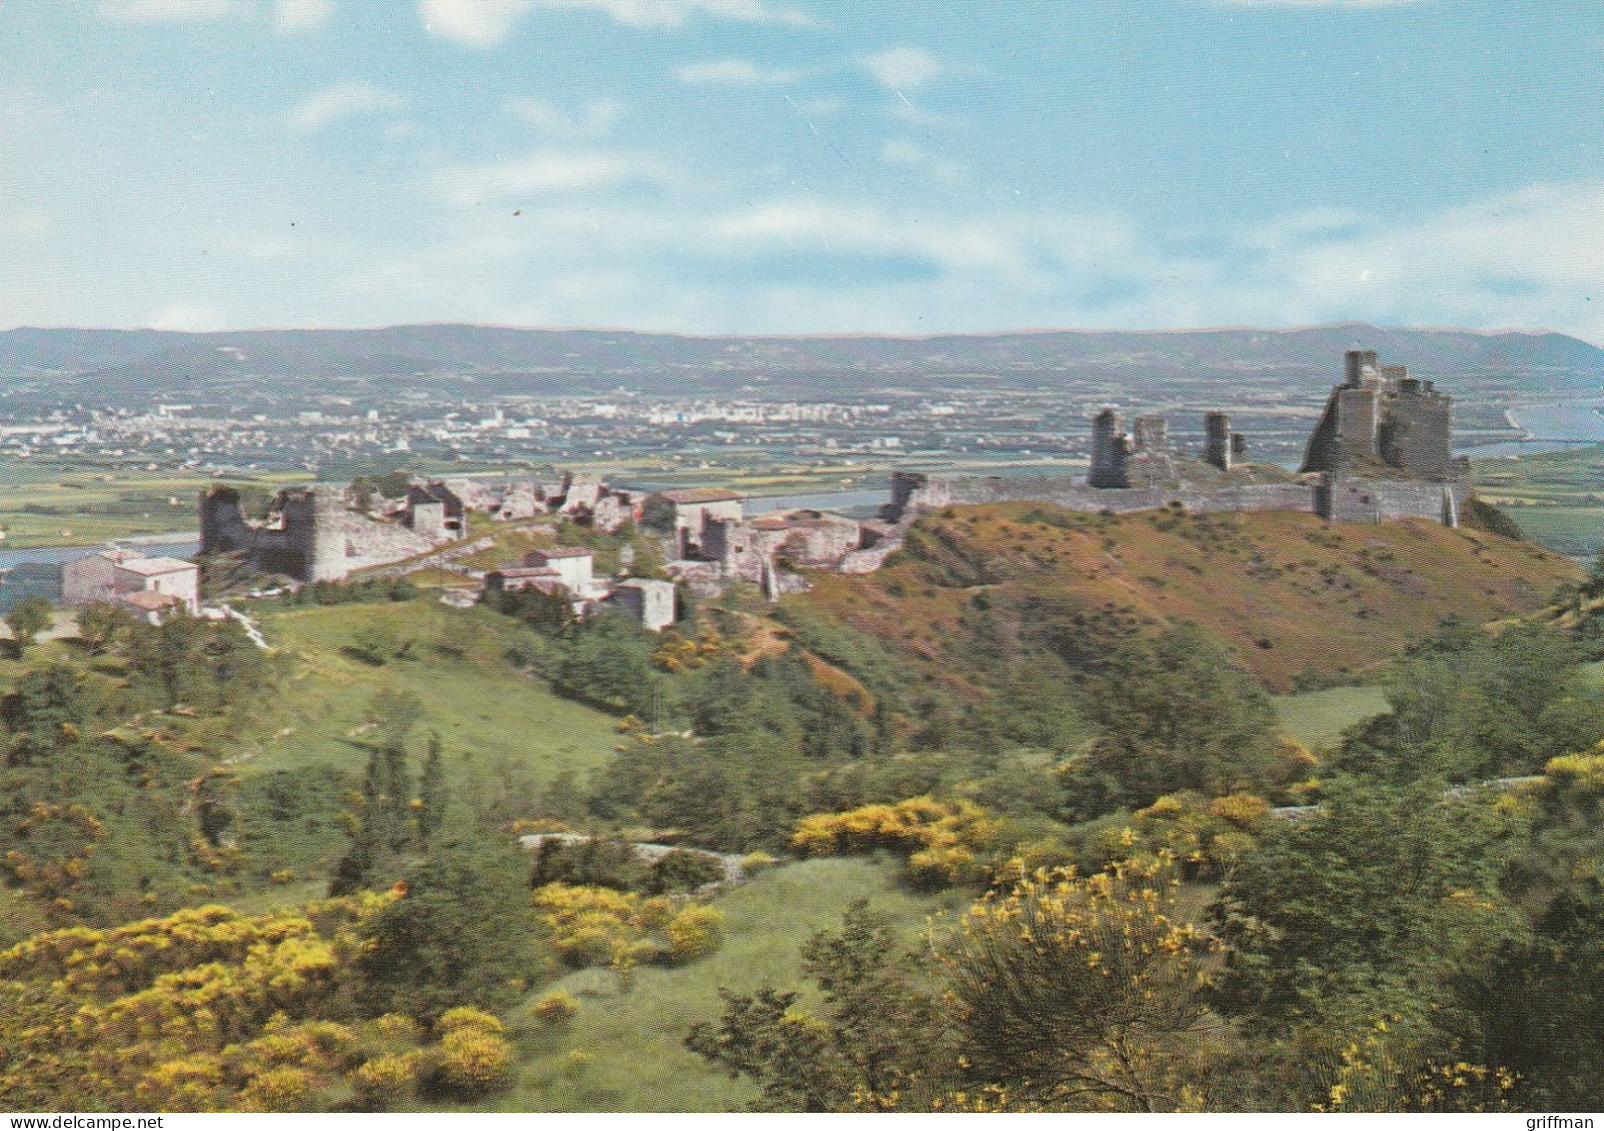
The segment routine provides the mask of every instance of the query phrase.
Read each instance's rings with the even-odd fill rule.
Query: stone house
[[[696,488],[690,489],[661,491],[648,495],[642,504],[642,523],[648,527],[673,538],[674,557],[684,559],[700,558],[707,528],[711,522],[722,520],[740,521],[743,514],[742,496],[733,491],[722,488]]]
[[[64,605],[79,607],[99,602],[124,604],[141,613],[161,613],[180,607],[193,615],[199,611],[199,570],[194,563],[168,557],[146,557],[134,550],[112,549],[64,564],[62,568],[62,599]]]

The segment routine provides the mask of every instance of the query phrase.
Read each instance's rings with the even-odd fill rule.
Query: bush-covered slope
[[[1045,505],[1022,504],[950,508],[919,521],[888,568],[870,577],[825,576],[784,615],[794,622],[844,626],[890,644],[898,652],[986,685],[1008,655],[1045,649],[1074,667],[1096,666],[1108,643],[1191,621],[1229,648],[1272,690],[1288,691],[1299,673],[1329,675],[1360,671],[1423,639],[1450,614],[1473,624],[1533,611],[1562,583],[1579,575],[1575,564],[1540,547],[1475,530],[1452,530],[1421,520],[1370,526],[1327,524],[1312,516],[1289,513],[1192,515],[1174,509],[1118,516],[1080,514]]]

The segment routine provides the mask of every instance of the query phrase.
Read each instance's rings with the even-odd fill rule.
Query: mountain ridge
[[[22,327],[0,333],[0,384],[50,376],[63,383],[131,394],[223,386],[248,377],[287,381],[298,392],[307,381],[376,380],[428,388],[443,380],[478,380],[489,393],[572,391],[575,381],[615,381],[627,391],[654,394],[728,393],[756,382],[777,391],[824,393],[843,377],[877,377],[933,388],[983,377],[1006,387],[1039,388],[1069,377],[1121,381],[1137,377],[1160,384],[1199,380],[1260,384],[1335,378],[1344,349],[1373,349],[1427,377],[1461,379],[1495,389],[1591,388],[1604,380],[1604,349],[1556,331],[1417,329],[1348,323],[1286,329],[1246,328],[1136,331],[1036,330],[901,337],[877,335],[690,335],[606,329],[529,329],[440,322],[369,329],[261,330],[203,332]]]

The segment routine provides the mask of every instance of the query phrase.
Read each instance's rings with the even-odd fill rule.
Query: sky
[[[1604,3],[1578,0],[0,0],[0,326],[148,326],[173,329],[357,326],[459,321],[529,326],[607,326],[692,333],[943,333],[1035,328],[1281,327],[1357,319],[1395,325],[1558,330],[1604,343]]]

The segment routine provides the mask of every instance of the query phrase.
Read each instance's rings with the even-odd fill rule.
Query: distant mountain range
[[[1563,334],[1402,329],[1346,324],[1291,330],[1236,329],[1164,332],[1050,331],[907,338],[858,335],[823,337],[697,337],[627,331],[518,329],[464,325],[422,325],[360,330],[279,330],[200,333],[136,330],[22,328],[0,333],[0,391],[56,397],[210,399],[247,386],[257,397],[451,391],[487,395],[603,392],[618,389],[649,394],[722,395],[753,388],[774,395],[822,396],[846,389],[857,395],[879,388],[935,391],[942,388],[1041,389],[1082,381],[1124,381],[1169,389],[1206,383],[1261,389],[1282,381],[1303,390],[1335,381],[1343,350],[1367,347],[1462,396],[1523,396],[1596,390],[1604,383],[1604,350]]]

